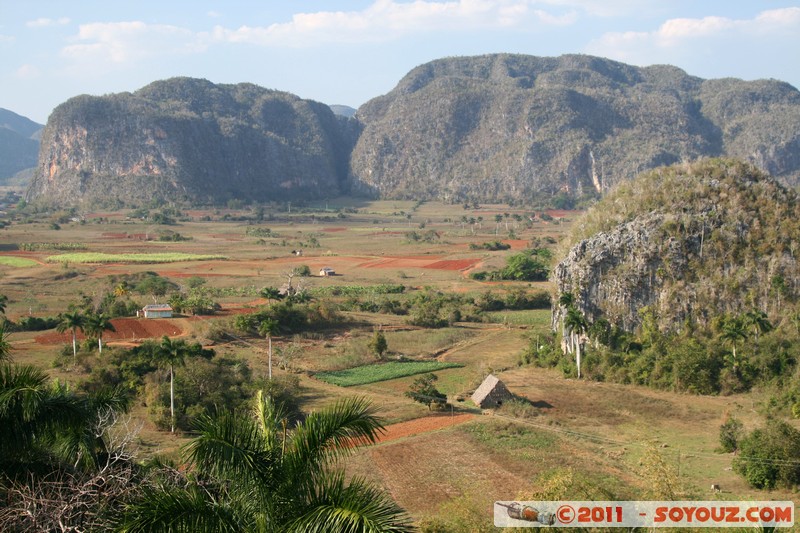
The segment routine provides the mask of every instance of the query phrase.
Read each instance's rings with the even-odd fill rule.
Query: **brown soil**
[[[359,267],[364,268],[424,268],[434,260],[440,260],[442,256],[414,256],[396,257],[388,256],[360,264]]]
[[[409,436],[428,432],[463,423],[473,419],[476,415],[469,413],[463,413],[452,416],[450,414],[425,417],[386,426],[386,432],[378,438],[378,443],[383,443]]]
[[[184,331],[178,322],[185,319],[155,319],[133,318],[115,318],[111,322],[116,331],[108,331],[104,333],[103,338],[105,342],[112,341],[126,341],[153,338],[160,338],[165,335],[170,336],[177,336],[182,335]],[[71,331],[62,333],[50,332],[37,336],[34,340],[39,344],[50,345],[71,342]],[[79,331],[77,335],[78,340],[83,340],[85,336]]]
[[[471,268],[481,260],[479,259],[458,259],[456,260],[443,260],[425,265],[423,268],[441,270],[463,270]]]
[[[327,227],[329,228],[324,228],[320,231],[327,232],[340,232],[345,231],[348,229],[344,227]]]
[[[368,452],[372,469],[377,472],[394,499],[406,509],[413,509],[416,515],[422,516],[436,513],[442,505],[457,498],[465,497],[465,487],[470,487],[470,504],[482,509],[487,516],[491,516],[491,503],[500,495],[511,497],[530,485],[524,474],[517,474],[499,464],[466,436],[458,433],[445,431],[432,436],[411,437],[410,441],[402,441],[370,448]],[[483,498],[474,498],[475,494],[483,495]]]
[[[503,240],[502,242],[511,246],[511,249],[515,250],[524,249],[528,247],[529,241],[523,240]]]

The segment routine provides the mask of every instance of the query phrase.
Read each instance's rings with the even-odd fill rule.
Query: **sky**
[[[75,95],[132,92],[156,80],[177,76],[201,77],[216,83],[248,82],[330,104],[358,106],[391,90],[408,71],[421,64],[444,57],[502,53],[554,56],[571,53],[596,55],[635,65],[672,64],[700,78],[780,79],[800,88],[800,1],[746,0],[285,0],[101,0],[0,0],[0,106],[43,124],[54,107]]]

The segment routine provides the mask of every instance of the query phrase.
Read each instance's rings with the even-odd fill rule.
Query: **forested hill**
[[[800,93],[793,87],[780,81],[703,80],[670,66],[636,67],[596,57],[577,55],[548,58],[519,55],[491,55],[436,60],[413,69],[390,93],[367,102],[357,113],[365,127],[352,156],[352,171],[365,188],[387,197],[420,197],[454,201],[474,199],[521,200],[539,195],[578,198],[601,191],[646,169],[705,156],[725,155],[748,160],[767,172],[794,185],[800,176]]]
[[[780,81],[702,80],[671,66],[636,67],[596,57],[572,55],[550,58],[502,54],[437,60],[411,70],[390,93],[365,103],[352,118],[336,115],[326,105],[248,84],[218,86],[204,80],[178,78],[154,83],[136,92],[99,97],[79,96],[61,105],[52,114],[44,134],[37,172],[27,197],[74,204],[89,201],[133,203],[158,197],[198,202],[224,202],[231,198],[255,201],[308,198],[348,193],[394,198],[437,199],[449,202],[484,201],[572,203],[601,194],[615,183],[632,177],[649,168],[704,156],[729,156],[747,160],[785,183],[797,184],[800,177],[800,92]]]
[[[98,97],[81,96],[70,99],[53,110],[43,135],[37,171],[27,196],[63,204],[93,203],[126,204],[165,200],[199,203],[217,203],[236,198],[248,201],[264,201],[331,196],[346,192],[347,160],[358,130],[348,125],[352,120],[336,116],[328,106],[283,92],[265,89],[251,84],[219,85],[200,79],[175,78],[153,83],[135,92]]]
[[[705,160],[656,169],[618,186],[572,224],[572,233],[564,244],[566,250],[554,273],[559,299],[567,294],[590,325],[602,320],[624,331],[633,332],[642,324],[642,313],[647,310],[661,331],[677,331],[688,327],[707,328],[720,316],[755,311],[764,313],[776,324],[786,317],[797,314],[800,291],[797,257],[800,234],[800,200],[794,191],[782,186],[750,165],[730,160]],[[554,321],[558,324],[563,318],[567,306],[556,306]]]
[[[36,163],[39,146],[38,138],[43,126],[34,122],[27,118],[5,109],[0,108],[0,185],[20,171],[34,167]]]

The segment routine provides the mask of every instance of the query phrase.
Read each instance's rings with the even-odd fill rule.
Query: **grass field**
[[[343,396],[359,395],[371,400],[387,423],[426,419],[437,414],[403,396],[419,372],[437,372],[439,391],[467,399],[454,408],[467,408],[469,396],[489,371],[500,377],[513,393],[532,405],[529,417],[477,416],[464,424],[408,436],[360,450],[345,463],[349,472],[363,475],[387,491],[418,520],[460,520],[461,531],[491,531],[491,502],[533,495],[538,489],[556,486],[553,476],[572,480],[570,497],[604,493],[580,492],[583,488],[604,487],[610,496],[631,500],[646,496],[647,478],[640,473],[639,460],[652,443],[678,474],[682,497],[706,499],[793,499],[791,491],[760,492],[749,488],[730,468],[732,456],[716,453],[719,426],[727,415],[736,415],[749,431],[762,423],[761,412],[769,400],[767,391],[724,397],[701,397],[629,386],[567,379],[556,370],[517,366],[519,355],[537,335],[549,332],[550,310],[488,312],[483,322],[455,322],[447,328],[428,329],[411,326],[406,315],[353,311],[343,313],[349,320],[341,327],[273,339],[276,358],[287,357],[286,370],[275,365],[275,375],[297,377],[303,411],[316,410]],[[332,199],[288,212],[271,207],[264,222],[254,222],[252,210],[208,209],[186,211],[177,226],[164,227],[126,217],[126,212],[85,213],[85,224],[67,223],[54,231],[47,220],[16,222],[4,229],[3,251],[15,251],[25,243],[74,243],[87,253],[54,255],[51,246],[25,252],[26,258],[0,255],[0,294],[8,297],[5,315],[15,322],[26,316],[56,316],[78,302],[98,303],[117,285],[119,278],[153,271],[184,288],[190,277],[217,291],[222,310],[215,316],[181,318],[183,339],[206,343],[221,356],[242,357],[257,378],[267,375],[267,342],[261,337],[211,339],[210,330],[231,324],[237,315],[268,303],[254,295],[263,287],[282,287],[295,268],[309,266],[312,276],[291,278],[319,297],[313,304],[411,298],[423,291],[476,298],[488,290],[499,296],[512,289],[549,290],[548,283],[480,282],[469,278],[469,271],[502,267],[506,258],[535,240],[558,239],[569,227],[569,216],[549,222],[536,218],[532,224],[510,223],[515,234],[495,233],[494,214],[507,212],[527,215],[531,210],[500,205],[472,207],[403,201],[371,201]],[[52,360],[69,343],[45,344],[37,341],[42,332],[18,332],[9,336],[15,362],[45,366],[53,377],[75,385],[89,377],[83,369],[50,368]],[[158,431],[139,402],[131,413],[143,426],[138,438],[141,459],[160,453],[175,454],[189,437]],[[367,343],[378,328],[385,333],[390,355],[426,359],[424,367],[418,362],[376,364]],[[189,240],[179,242],[139,241],[131,236],[156,233],[160,228],[179,232]],[[512,245],[508,251],[472,250],[469,246],[499,239]],[[139,338],[109,342],[107,350],[121,350],[143,340]],[[403,285],[403,294],[378,294],[374,287]],[[153,302],[150,295],[132,293],[125,296],[139,305]],[[414,240],[408,234],[435,231],[430,242]],[[463,215],[483,218],[483,224],[462,224]],[[314,276],[323,267],[334,268],[336,277]],[[711,482],[722,484],[722,494],[707,493]]]
[[[404,362],[388,362],[356,367],[344,370],[316,373],[315,377],[329,383],[343,387],[349,387],[396,379],[443,369],[464,366],[457,363],[450,363],[434,361],[406,361]]]
[[[36,261],[29,259],[19,257],[11,256],[0,256],[0,265],[8,266],[18,268],[22,268],[34,266],[38,264]]]

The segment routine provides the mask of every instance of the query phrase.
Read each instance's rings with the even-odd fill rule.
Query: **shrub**
[[[777,420],[770,420],[764,428],[755,430],[739,442],[740,454],[733,460],[733,469],[745,478],[752,487],[760,489],[772,489],[778,487],[790,488],[800,483],[800,462],[796,462],[800,454],[800,432],[785,422]]]
[[[739,441],[742,435],[743,427],[742,423],[737,419],[733,417],[729,417],[720,427],[719,442],[720,440],[720,447],[722,451],[728,453],[736,451],[739,445]]]

